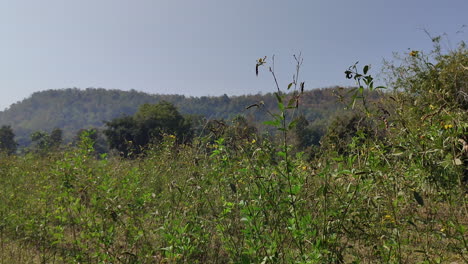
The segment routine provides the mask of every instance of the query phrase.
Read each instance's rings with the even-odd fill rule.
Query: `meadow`
[[[468,52],[464,45],[446,54],[436,53],[430,61],[422,52],[412,51],[401,66],[388,68],[395,73],[394,90],[382,92],[383,88],[376,86],[367,66],[354,65],[346,71],[346,77],[355,81],[358,87],[345,93],[352,95],[346,104],[354,113],[349,119],[339,119],[330,126],[319,147],[305,152],[294,145],[295,113],[300,105],[303,83],[294,78],[284,91],[277,87],[277,110],[266,123],[277,131],[276,135],[266,136],[236,132],[199,137],[186,144],[179,144],[173,135],[165,134],[159,142],[147,147],[143,153],[130,158],[95,153],[93,140],[84,133],[78,145],[47,153],[30,153],[23,155],[3,154],[0,158],[0,263],[464,263],[468,262],[468,209],[467,205],[468,101],[466,96],[468,80]],[[367,100],[368,93],[376,91],[383,94],[376,100]],[[261,72],[267,62],[260,58],[257,66]]]

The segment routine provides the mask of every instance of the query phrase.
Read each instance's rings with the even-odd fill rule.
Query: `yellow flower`
[[[388,222],[391,223],[395,223],[395,221],[391,215],[388,214],[386,215],[382,218],[382,222],[384,223]]]
[[[302,168],[304,171],[307,170],[307,166],[303,166]]]
[[[419,51],[413,50],[408,54],[413,57],[414,57],[418,55]]]
[[[256,140],[254,138],[251,142],[252,144],[256,143]]]
[[[447,124],[445,125],[444,126],[444,127],[446,130],[454,127],[453,126],[452,124]]]
[[[431,104],[429,107],[431,110],[434,110],[436,107]]]

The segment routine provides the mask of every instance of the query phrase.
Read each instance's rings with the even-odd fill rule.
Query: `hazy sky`
[[[338,85],[353,85],[344,76],[343,71],[356,61],[374,65],[374,72],[378,72],[383,58],[392,59],[392,52],[408,53],[408,49],[427,50],[431,48],[431,41],[422,29],[426,29],[434,35],[447,33],[450,39],[443,42],[445,48],[454,48],[460,40],[468,41],[468,28],[462,29],[463,33],[455,33],[468,23],[468,0],[462,0],[298,0],[166,0],[0,0],[0,110],[28,96],[35,91],[73,87],[83,88],[98,87],[127,90],[132,89],[154,93],[173,93],[191,95],[234,95],[274,91],[272,79],[265,71],[259,78],[255,78],[255,60],[260,57],[275,55],[280,82],[284,87],[290,80],[294,68],[292,54],[302,52],[304,59],[302,75],[308,89]]]

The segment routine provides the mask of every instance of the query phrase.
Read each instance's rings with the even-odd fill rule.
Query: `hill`
[[[70,141],[80,129],[93,127],[102,128],[105,122],[124,115],[133,115],[141,104],[148,103],[156,103],[163,100],[174,103],[182,114],[203,116],[207,119],[229,119],[237,115],[243,115],[250,121],[258,124],[268,118],[267,112],[254,108],[246,110],[246,106],[263,101],[266,109],[272,111],[276,110],[276,100],[273,94],[233,96],[226,95],[214,97],[209,96],[195,97],[188,97],[181,95],[171,95],[151,94],[135,91],[108,90],[100,88],[91,88],[85,89],[70,88],[58,90],[50,90],[37,92],[20,102],[13,104],[4,111],[0,112],[0,125],[11,125],[16,135],[17,140],[21,146],[29,145],[30,141],[30,133],[37,131],[44,131],[49,132],[56,127],[62,129],[65,141]],[[333,94],[334,88],[307,90],[302,98],[300,111],[311,124],[318,123],[327,123],[330,116],[344,107]]]

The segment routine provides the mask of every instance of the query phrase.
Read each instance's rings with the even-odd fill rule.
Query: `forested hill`
[[[242,113],[249,121],[258,122],[268,119],[266,113],[255,108],[245,109],[248,105],[263,101],[266,108],[274,111],[276,106],[276,100],[273,94],[236,96],[200,97],[188,97],[181,95],[171,95],[149,94],[132,90],[132,91],[109,90],[92,88],[85,89],[69,88],[71,89],[51,90],[37,92],[20,102],[14,104],[4,111],[0,112],[0,125],[11,125],[16,135],[17,141],[22,145],[28,145],[30,134],[35,131],[42,131],[49,132],[56,127],[63,130],[65,140],[70,140],[80,129],[94,127],[103,127],[105,121],[125,115],[133,115],[141,104],[148,103],[156,103],[163,100],[173,103],[182,114],[198,115],[211,119],[229,119]],[[301,100],[301,110],[310,123],[325,123],[338,109],[342,109],[343,105],[337,101],[337,97],[333,95],[334,88],[307,90]]]

